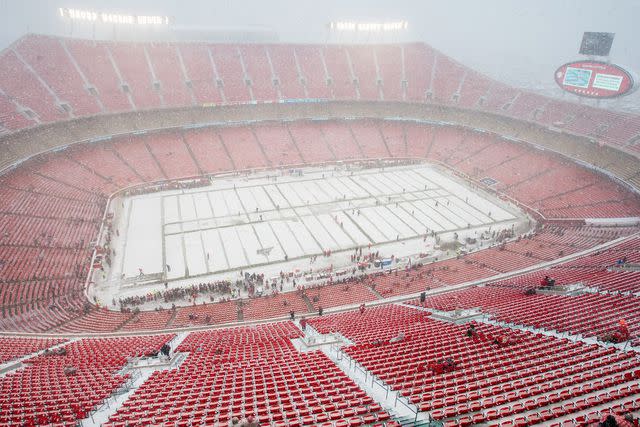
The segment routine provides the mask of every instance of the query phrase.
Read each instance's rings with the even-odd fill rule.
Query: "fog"
[[[637,19],[640,14],[640,2],[633,0],[599,1],[592,0],[576,1],[541,0],[530,2],[506,0],[391,1],[285,0],[260,1],[250,0],[193,0],[180,2],[151,0],[102,2],[98,1],[0,0],[0,47],[4,48],[24,34],[30,32],[91,38],[94,33],[64,23],[57,13],[57,7],[81,8],[131,14],[164,15],[171,17],[173,25],[181,27],[259,27],[272,29],[280,42],[316,43],[357,41],[346,35],[339,37],[329,35],[326,24],[335,20],[382,21],[406,20],[409,25],[408,31],[394,39],[371,37],[370,41],[421,41],[427,43],[467,65],[495,78],[551,95],[564,96],[553,80],[553,72],[560,64],[582,58],[577,54],[583,31],[603,31],[616,33],[611,55],[612,62],[623,65],[635,72],[640,69],[640,48],[637,42],[639,34]],[[640,111],[640,96],[636,93],[621,99],[601,105]]]

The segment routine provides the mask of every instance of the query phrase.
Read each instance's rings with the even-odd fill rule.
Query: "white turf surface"
[[[114,235],[112,246],[116,251],[112,268],[95,281],[109,286],[99,293],[102,300],[110,301],[110,295],[131,295],[163,286],[126,291],[130,284],[117,291],[121,277],[131,283],[142,268],[144,275],[157,275],[170,280],[172,285],[238,277],[238,270],[248,270],[274,277],[281,271],[317,269],[331,265],[335,269],[348,266],[354,248],[372,246],[372,251],[380,251],[381,256],[410,257],[425,252],[434,253],[434,239],[423,240],[424,234],[434,231],[444,240],[452,240],[453,231],[461,238],[477,236],[488,229],[497,231],[527,222],[526,216],[515,207],[468,186],[433,165],[420,164],[370,169],[306,168],[297,173],[274,171],[246,176],[228,176],[212,180],[212,186],[188,190],[176,190],[130,197],[111,203],[119,238]],[[321,255],[329,249],[335,254],[327,259]],[[319,255],[316,263],[310,265],[309,257]]]

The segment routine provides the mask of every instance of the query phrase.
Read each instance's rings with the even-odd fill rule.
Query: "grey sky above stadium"
[[[610,59],[638,73],[640,69],[640,47],[637,41],[640,35],[637,19],[640,14],[640,2],[636,0],[538,0],[531,2],[512,0],[412,0],[381,1],[363,0],[185,0],[181,1],[145,0],[130,1],[54,0],[0,0],[0,48],[4,48],[27,32],[63,35],[70,35],[70,27],[63,23],[57,12],[58,7],[81,8],[107,12],[170,16],[175,26],[222,27],[272,27],[281,42],[322,43],[328,41],[327,22],[339,20],[368,21],[408,20],[409,29],[404,40],[423,41],[475,69],[518,86],[559,93],[553,80],[553,72],[561,64],[581,57],[577,53],[583,31],[604,31],[617,33]],[[640,109],[640,96],[636,93],[619,101],[625,108]],[[72,35],[78,37],[92,37],[76,28]]]

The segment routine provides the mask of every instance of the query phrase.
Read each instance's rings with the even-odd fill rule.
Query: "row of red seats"
[[[84,284],[82,281],[77,289],[56,298],[32,301],[28,304],[23,304],[9,308],[6,312],[8,316],[0,319],[0,325],[1,329],[9,331],[38,332],[48,331],[73,319],[81,317],[84,313],[84,308],[88,303],[84,298],[84,294],[83,290]]]
[[[2,337],[0,340],[0,364],[43,350],[62,343],[66,341],[65,339],[55,338],[12,338]]]
[[[11,283],[0,284],[0,300],[2,305],[3,317],[15,315],[19,313],[21,306],[29,306],[37,302],[49,302],[54,304],[56,299],[71,294],[83,291],[83,282],[74,278],[69,279],[60,279],[56,280],[50,279],[30,281],[23,281]]]
[[[72,248],[73,247],[86,247],[96,236],[100,226],[94,222],[88,222],[38,217],[25,217],[14,214],[0,214],[0,229],[4,231],[0,238],[0,245],[16,246],[21,245],[30,246],[28,245]]]

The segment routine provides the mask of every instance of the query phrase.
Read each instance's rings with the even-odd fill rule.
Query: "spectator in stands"
[[[303,332],[304,331],[306,330],[307,321],[305,317],[306,316],[302,316],[300,320],[300,326]]]
[[[509,345],[510,343],[510,337],[506,335],[501,335],[495,338],[494,337],[493,343],[497,345],[499,347],[504,347]]]
[[[618,266],[625,265],[627,262],[627,258],[628,257],[624,256],[623,257],[617,260],[616,263]]]
[[[260,426],[256,418],[252,415],[248,415],[247,417],[243,419],[240,423],[241,426],[246,427],[256,427]]]
[[[475,324],[471,323],[467,329],[466,333],[467,337],[472,338],[477,334],[475,327]]]
[[[544,288],[548,287],[555,286],[555,280],[549,277],[550,276],[545,276],[540,283],[541,287]]]
[[[323,308],[324,307],[320,306],[318,308],[318,315],[321,316],[323,315]]]
[[[640,420],[636,419],[631,413],[628,413],[623,416],[624,420],[630,424],[631,426],[638,427],[640,424]]]
[[[635,425],[632,415],[630,421],[627,417],[619,416],[621,415],[607,414],[602,420],[599,424],[599,426],[606,427],[632,427]]]
[[[292,320],[292,322],[295,318],[295,314],[294,310],[291,310],[290,313],[290,320]]]
[[[361,315],[364,314],[365,310],[365,305],[363,302],[359,307],[359,311]]]

